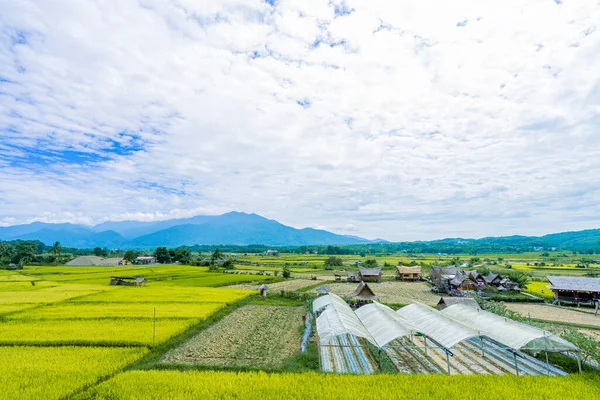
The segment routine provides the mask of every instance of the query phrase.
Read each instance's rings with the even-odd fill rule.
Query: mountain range
[[[297,229],[258,215],[239,212],[232,212],[215,216],[196,216],[188,218],[151,222],[132,221],[106,222],[93,226],[89,226],[66,223],[52,223],[34,222],[30,224],[0,227],[0,240],[39,240],[48,246],[57,241],[63,246],[82,248],[104,247],[109,248],[132,248],[145,249],[159,246],[176,247],[184,245],[216,245],[227,244],[242,245],[259,244],[271,246],[328,245],[360,244],[377,243],[383,240],[373,241],[354,236],[339,235],[323,230],[309,228]]]

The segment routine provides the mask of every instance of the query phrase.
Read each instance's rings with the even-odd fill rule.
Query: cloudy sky
[[[535,234],[600,227],[600,2],[596,0],[415,1],[303,0],[0,0],[0,226],[34,221],[96,223],[108,220],[152,220],[236,211],[254,212],[296,227],[319,227],[340,233],[399,240],[515,234]]]

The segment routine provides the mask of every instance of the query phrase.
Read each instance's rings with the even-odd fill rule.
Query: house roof
[[[422,270],[421,271],[421,266],[407,266],[399,265],[395,267],[399,274],[414,274],[416,273],[421,274]]]
[[[140,256],[135,259],[137,260],[152,260],[157,258],[153,256],[152,256]]]
[[[479,309],[480,309],[480,307],[478,303],[473,298],[467,297],[442,297],[438,303],[438,305],[442,303],[447,305],[445,306],[451,306],[457,304],[462,304]]]
[[[457,286],[462,284],[467,278],[467,275],[461,272],[458,272],[450,281],[450,283]]]
[[[122,259],[123,258],[104,258],[96,256],[79,256],[65,264],[68,266],[117,266]]]
[[[330,291],[329,287],[327,285],[323,285],[319,287],[315,290],[319,293],[329,293]]]
[[[437,271],[435,272],[439,271],[442,275],[456,275],[460,270],[460,269],[454,266],[443,267],[437,266],[431,266],[432,270]]]
[[[367,284],[363,282],[361,282],[353,292],[345,296],[347,298],[356,298],[362,300],[377,300],[377,296],[375,294]]]
[[[488,275],[484,276],[483,277],[486,283],[490,283],[494,281],[495,279],[500,278],[501,278],[499,274],[496,274],[492,272],[489,272]]]
[[[135,279],[135,282],[142,283],[140,282],[144,282],[148,281],[146,279],[142,277],[139,277]]]
[[[547,278],[551,284],[550,289],[559,290],[584,291],[593,292],[600,292],[600,278],[587,278],[569,277],[547,276]]]
[[[376,275],[380,275],[382,267],[370,268],[359,267],[359,271],[361,275],[366,276]]]

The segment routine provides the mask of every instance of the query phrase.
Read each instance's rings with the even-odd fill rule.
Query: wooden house
[[[416,281],[422,279],[422,270],[420,266],[407,266],[400,265],[396,266],[396,273],[397,271],[396,280],[407,280]]]
[[[359,275],[360,281],[365,282],[380,282],[381,280],[382,275],[381,271],[382,267],[370,268],[359,267]]]

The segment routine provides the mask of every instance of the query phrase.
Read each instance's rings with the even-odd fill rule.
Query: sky
[[[322,228],[338,233],[395,241],[547,233],[600,227],[600,0],[413,1],[303,0],[0,0],[0,226],[40,221],[94,224],[109,220],[157,220],[236,211],[256,213],[291,226]]]

